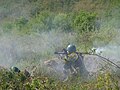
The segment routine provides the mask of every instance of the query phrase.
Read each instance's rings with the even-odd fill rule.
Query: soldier
[[[20,73],[24,75],[26,77],[30,77],[30,73],[25,69],[24,71],[20,71],[19,68],[13,66],[12,68],[11,66],[11,71],[16,72],[14,73],[19,73],[20,75]]]
[[[67,50],[67,56],[64,58],[65,62],[64,69],[64,73],[66,73],[66,70],[70,69],[71,73],[75,73],[74,67],[73,67],[76,60],[78,60],[78,55],[76,53],[76,49],[75,45],[70,45],[72,44],[68,45]]]
[[[85,72],[87,72],[86,74],[88,74],[88,72],[87,71],[83,62],[83,57],[81,53],[80,55],[77,51],[76,53],[76,49],[75,45],[70,44],[70,45],[67,46],[67,55],[64,59],[65,61],[64,70],[63,71],[65,75],[69,74],[67,73],[68,69],[70,70],[71,74],[76,74],[79,72],[81,73],[79,74],[84,76]]]
[[[30,77],[30,73],[25,69],[23,72],[26,77]]]

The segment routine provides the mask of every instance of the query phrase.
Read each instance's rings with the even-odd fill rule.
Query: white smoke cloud
[[[22,61],[22,60],[32,62],[34,59],[34,61],[38,61],[54,57],[54,51],[58,48],[62,49],[62,48],[66,47],[66,45],[70,42],[74,42],[74,36],[72,36],[69,34],[63,33],[65,32],[55,31],[54,30],[49,32],[44,32],[40,34],[28,35],[21,36],[17,35],[8,34],[4,34],[0,36],[0,65],[2,66],[9,67],[13,65],[15,66],[19,64],[18,63]],[[24,63],[23,64],[24,66]]]

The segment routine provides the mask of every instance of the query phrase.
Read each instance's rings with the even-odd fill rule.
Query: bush
[[[71,31],[71,21],[70,23],[69,18],[67,14],[59,13],[61,14],[57,14],[54,18],[53,23],[54,29],[59,29],[63,31]]]
[[[2,69],[0,72],[0,90],[11,90],[9,89],[14,90],[34,90],[38,89],[39,90],[99,90],[97,89],[102,90],[100,89],[105,90],[119,90],[119,86],[117,77],[113,76],[114,75],[109,72],[100,73],[92,80],[83,82],[82,82],[80,78],[78,77],[76,77],[72,78],[65,82],[61,82],[57,80],[53,79],[55,78],[51,78],[48,76],[44,76],[44,72],[43,75],[41,75],[34,77],[26,78],[22,72],[20,73],[16,73],[9,71],[5,69]]]
[[[30,32],[35,32],[40,33],[44,31],[48,31],[52,29],[52,21],[54,16],[55,15],[49,12],[45,11],[44,12],[40,12],[42,13],[36,15],[35,17],[31,18],[25,28],[28,29],[29,29]]]
[[[22,17],[17,19],[16,18],[15,24],[18,30],[21,30],[22,28],[23,27],[27,24],[28,20],[26,18]]]
[[[82,11],[76,15],[74,20],[73,21],[73,25],[76,31],[80,33],[83,32],[91,31],[95,30],[95,25],[96,15],[97,14],[88,12]]]

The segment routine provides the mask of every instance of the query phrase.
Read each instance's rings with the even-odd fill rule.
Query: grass
[[[108,71],[104,73],[100,73],[94,77],[94,79],[83,81],[81,81],[81,78],[77,77],[72,78],[72,77],[67,81],[66,82],[62,82],[58,80],[57,80],[54,78],[52,78],[46,75],[41,75],[33,77],[29,77],[29,78],[24,75],[24,72],[19,73],[15,73],[11,71],[5,70],[7,69],[2,69],[0,72],[0,89],[3,90],[33,90],[37,89],[40,90],[119,90],[120,86],[119,85],[119,80],[120,78],[117,77],[109,72]]]

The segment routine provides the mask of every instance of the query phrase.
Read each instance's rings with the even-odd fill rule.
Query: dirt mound
[[[86,69],[90,72],[96,72],[101,69],[102,66],[104,66],[104,62],[101,60],[102,59],[96,56],[90,55],[85,55],[84,58],[84,62]]]
[[[85,64],[85,68],[86,68],[88,72],[96,72],[101,69],[102,65],[104,66],[104,62],[101,60],[102,59],[96,56],[85,55],[84,58],[83,63]],[[46,67],[53,68],[56,70],[61,71],[63,70],[64,62],[65,61],[57,58],[54,59],[48,60],[47,59],[44,63],[44,64]]]
[[[63,73],[64,60],[56,58],[53,59],[44,61],[44,65],[50,69],[56,70],[54,71],[61,73],[59,72]]]

